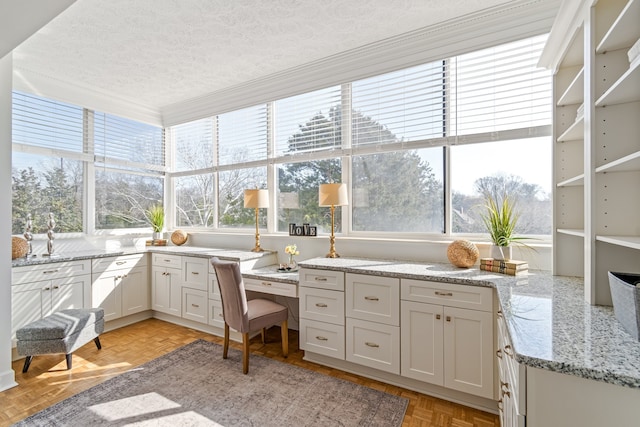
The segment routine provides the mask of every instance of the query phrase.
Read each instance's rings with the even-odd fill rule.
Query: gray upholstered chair
[[[247,375],[249,362],[249,336],[251,332],[261,331],[263,342],[266,328],[277,324],[281,324],[282,349],[284,357],[288,357],[288,311],[287,307],[267,299],[254,299],[247,301],[243,279],[237,262],[222,261],[213,256],[210,261],[216,274],[222,301],[223,316],[225,324],[224,336],[223,359],[227,358],[229,343],[229,331],[230,327],[241,333],[243,338],[243,373]]]

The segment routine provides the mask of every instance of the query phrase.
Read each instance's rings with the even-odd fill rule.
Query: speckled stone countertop
[[[555,276],[543,271],[531,271],[527,274],[516,277],[481,271],[477,267],[463,269],[447,264],[338,258],[339,259],[315,258],[299,262],[299,267],[337,270],[347,272],[492,287],[496,289],[501,309],[504,314],[517,361],[529,366],[634,388],[640,388],[640,343],[627,333],[615,318],[611,307],[592,306],[584,302],[582,278]]]
[[[100,249],[78,251],[76,252],[70,251],[62,252],[51,257],[40,256],[20,258],[12,261],[12,267],[28,266],[48,263],[81,260],[114,256],[134,254],[150,252],[157,253],[163,253],[173,255],[185,255],[197,257],[209,258],[213,256],[217,256],[221,259],[241,262],[259,259],[263,257],[275,254],[275,252],[267,251],[257,253],[255,252],[231,249],[198,247],[192,246],[154,246],[145,248],[127,247],[117,250],[98,250]]]

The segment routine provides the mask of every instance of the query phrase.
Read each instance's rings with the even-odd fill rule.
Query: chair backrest
[[[240,333],[249,332],[248,308],[244,285],[240,270],[239,263],[230,261],[223,261],[214,256],[210,261],[216,274],[218,285],[221,295],[224,321],[231,327]]]

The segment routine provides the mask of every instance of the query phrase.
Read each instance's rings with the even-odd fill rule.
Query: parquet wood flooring
[[[103,346],[99,351],[91,341],[73,354],[73,370],[67,371],[64,355],[43,355],[34,357],[28,372],[22,373],[23,360],[15,361],[13,365],[19,386],[0,393],[0,426],[8,426],[55,403],[128,370],[180,347],[197,339],[202,339],[222,344],[223,338],[155,319],[149,319],[144,321],[102,334],[100,338]],[[262,344],[259,334],[251,340],[251,354],[257,354],[367,386],[410,399],[402,427],[499,427],[498,416],[408,390],[302,360],[303,352],[299,350],[297,331],[290,331],[289,357],[285,359],[281,354],[279,331],[278,327],[268,330],[266,344]],[[241,351],[241,344],[232,342],[231,346]]]

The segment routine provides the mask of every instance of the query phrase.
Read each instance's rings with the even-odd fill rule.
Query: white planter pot
[[[163,232],[153,232],[152,237],[153,240],[157,240],[162,239]]]
[[[512,259],[512,247],[510,246],[502,246],[492,245],[491,250],[491,258],[495,259],[496,260],[508,260]]]

